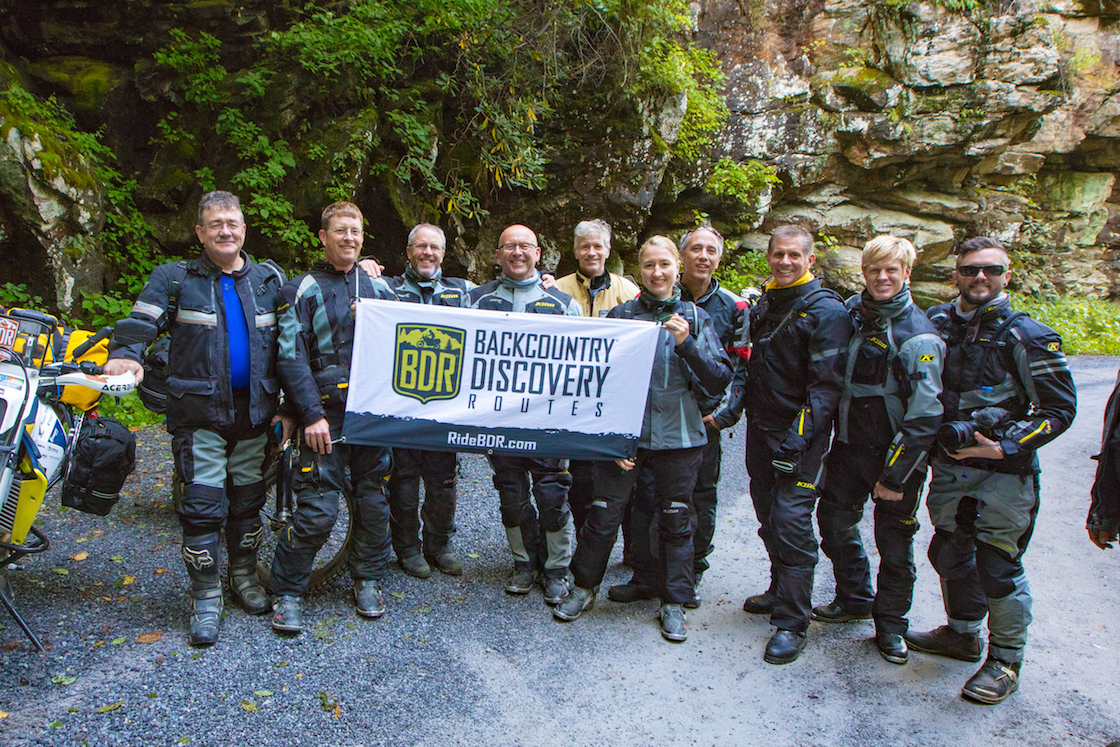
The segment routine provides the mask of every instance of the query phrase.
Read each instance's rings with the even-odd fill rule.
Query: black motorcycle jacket
[[[355,265],[349,272],[341,272],[325,261],[319,261],[307,272],[288,281],[281,291],[278,309],[280,332],[277,368],[286,393],[285,409],[295,414],[304,426],[326,417],[326,407],[339,408],[345,404],[354,343],[355,319],[350,303],[356,298],[397,299],[385,280],[371,278]]]
[[[746,300],[721,287],[717,279],[711,278],[708,289],[700,298],[694,299],[691,293],[683,283],[678,284],[682,300],[694,302],[699,308],[703,309],[711,320],[713,330],[722,347],[726,351],[733,367],[740,360],[749,357],[749,346],[745,344],[743,331],[748,305]],[[713,413],[725,398],[725,392],[721,391],[715,396],[705,393],[697,398],[702,414],[707,415]]]
[[[385,279],[399,300],[406,302],[457,307],[467,306],[467,293],[477,286],[465,279],[444,277],[441,271],[431,278],[423,278],[409,266],[403,275]]]
[[[1091,491],[1091,503],[1087,523],[1087,529],[1115,534],[1120,530],[1120,375],[1111,395],[1106,408],[1100,453],[1094,457],[1098,462],[1097,472]]]
[[[995,406],[1010,412],[1010,422],[995,433],[1005,456],[1002,460],[967,459],[959,462],[948,457],[938,444],[934,460],[949,463],[958,463],[990,471],[1013,474],[1034,474],[1040,472],[1036,450],[1067,430],[1076,413],[1076,392],[1072,376],[1057,333],[1026,315],[1012,310],[1007,294],[1002,294],[970,314],[960,315],[956,301],[931,308],[927,314],[947,346],[943,378],[944,422],[967,421],[977,409]]]
[[[230,372],[229,346],[221,282],[222,270],[204,252],[200,257],[180,263],[167,263],[154,269],[127,318],[116,323],[109,357],[141,361],[147,346],[166,330],[170,335],[167,418],[169,430],[181,426],[218,426],[232,424],[235,418]],[[284,276],[274,265],[255,263],[242,251],[243,268],[231,274],[249,329],[250,367],[250,420],[255,426],[268,421],[275,415],[280,386],[276,370],[277,320],[276,309]]]
[[[866,292],[852,296],[846,303],[853,322],[853,333],[848,348],[844,389],[837,413],[836,438],[846,444],[880,450],[889,447],[878,482],[890,490],[900,492],[913,473],[924,469],[942,419],[943,407],[940,401],[942,367],[945,355],[945,345],[926,315],[913,303],[908,286],[890,300],[878,302]]]
[[[715,417],[718,421],[735,420],[744,409],[752,426],[775,434],[776,453],[799,457],[813,438],[830,432],[842,393],[851,323],[841,298],[807,273],[806,278],[793,285],[780,288],[768,283],[761,298],[751,309],[748,318],[752,352],[746,364],[738,367],[725,410]]]

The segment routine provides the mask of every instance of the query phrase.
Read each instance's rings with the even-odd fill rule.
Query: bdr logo
[[[402,323],[396,325],[396,336],[393,377],[393,389],[397,394],[415,399],[424,404],[430,401],[452,399],[458,395],[463,365],[465,332],[461,329],[432,325]]]

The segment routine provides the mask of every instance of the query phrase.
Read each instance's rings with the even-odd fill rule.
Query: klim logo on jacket
[[[393,390],[399,395],[415,399],[425,405],[428,401],[454,399],[459,393],[463,365],[465,330],[435,325],[401,323],[396,325],[393,377]]]

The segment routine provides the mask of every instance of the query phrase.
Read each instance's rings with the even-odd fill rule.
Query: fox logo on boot
[[[264,533],[264,526],[262,525],[255,530],[247,533],[242,536],[239,543],[240,547],[245,549],[252,550],[258,549],[262,541]]]
[[[213,557],[208,549],[197,550],[184,546],[182,550],[182,555],[185,563],[191,566],[197,570],[201,570],[213,566],[215,562]]]

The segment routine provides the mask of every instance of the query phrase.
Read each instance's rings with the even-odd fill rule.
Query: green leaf
[[[114,639],[111,642],[112,645],[118,645],[122,644],[126,642],[127,638],[122,636]]]
[[[62,568],[53,568],[51,572],[58,575],[62,575],[64,576],[69,574],[69,570]]]
[[[60,675],[55,676],[51,678],[51,682],[55,684],[64,685],[69,685],[75,682],[78,678],[75,676]]]
[[[254,695],[261,697],[268,697],[273,695],[273,692],[268,690],[254,690]]]

